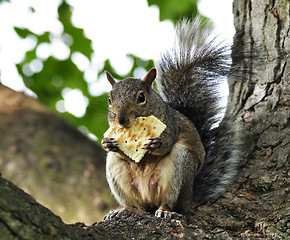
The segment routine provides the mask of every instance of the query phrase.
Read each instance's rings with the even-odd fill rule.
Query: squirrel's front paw
[[[103,148],[107,151],[115,151],[115,152],[119,150],[118,145],[119,145],[117,141],[112,138],[105,137],[104,139],[103,137],[101,144]]]
[[[162,143],[161,138],[159,137],[156,137],[148,139],[151,140],[148,143],[144,144],[143,148],[141,149],[145,149],[149,151],[150,152],[154,151],[156,149],[160,148],[160,147]]]

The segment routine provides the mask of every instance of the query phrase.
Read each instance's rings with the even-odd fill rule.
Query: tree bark
[[[243,150],[244,156],[238,179],[223,196],[216,201],[199,207],[193,215],[186,217],[181,221],[156,218],[148,213],[134,213],[130,216],[108,221],[104,221],[88,226],[82,224],[66,225],[61,220],[48,210],[40,206],[22,191],[6,180],[1,179],[0,184],[1,195],[0,208],[0,234],[6,234],[8,240],[16,236],[23,238],[34,236],[58,239],[129,239],[177,239],[182,238],[213,239],[235,239],[240,238],[287,239],[290,234],[290,224],[289,217],[290,213],[289,180],[290,173],[289,162],[289,108],[290,104],[289,75],[289,66],[288,62],[290,45],[289,34],[289,1],[285,0],[268,1],[262,0],[234,0],[233,8],[235,21],[235,26],[238,33],[235,37],[233,51],[240,51],[245,57],[245,61],[238,71],[243,74],[241,82],[234,79],[229,79],[230,94],[227,112],[227,117],[233,119],[242,126],[241,132],[245,135],[246,146]],[[39,217],[43,220],[35,224],[32,219]],[[9,199],[19,199],[10,202]]]
[[[289,189],[290,177],[289,144],[290,140],[289,117],[290,96],[289,79],[289,52],[290,48],[289,25],[289,1],[285,0],[275,1],[264,1],[235,0],[234,5],[234,16],[236,29],[239,34],[235,40],[233,51],[237,51],[242,47],[244,55],[253,54],[241,67],[248,70],[243,76],[243,81],[236,83],[233,79],[229,79],[230,93],[230,111],[237,121],[242,122],[242,130],[245,134],[245,140],[246,146],[244,150],[245,156],[239,179],[235,186],[238,190],[235,194],[235,200],[241,210],[238,215],[240,219],[244,219],[241,236],[277,238],[286,239],[290,234],[290,204]]]

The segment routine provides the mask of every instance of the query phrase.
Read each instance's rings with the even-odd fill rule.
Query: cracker
[[[143,158],[145,154],[148,150],[142,148],[144,144],[148,143],[150,138],[159,137],[166,127],[166,125],[159,120],[153,115],[148,117],[140,117],[136,118],[134,125],[129,128],[111,127],[104,133],[104,137],[114,138],[118,142],[118,146],[120,150],[133,160],[138,163]]]

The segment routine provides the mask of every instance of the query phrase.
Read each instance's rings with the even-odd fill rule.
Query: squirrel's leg
[[[168,193],[166,197],[159,207],[159,209],[155,212],[155,216],[158,217],[180,219],[182,215],[178,214],[179,213],[183,214],[188,212],[192,205],[193,193],[193,189],[194,179],[197,172],[198,167],[201,160],[199,154],[196,153],[186,141],[186,138],[180,138],[177,142],[173,147],[171,152],[163,160],[166,165],[161,168],[164,170],[173,163],[174,167],[174,174],[167,180],[174,179],[167,188],[171,190],[166,193]],[[165,171],[161,171],[160,173],[160,177],[167,176],[162,174],[167,172]],[[165,160],[170,158],[170,161]]]
[[[134,206],[134,204],[132,200],[127,196],[129,196],[133,195],[130,187],[132,180],[128,171],[128,164],[126,160],[122,158],[120,154],[116,152],[110,152],[107,154],[106,165],[106,177],[110,188],[112,193],[117,201],[121,206]]]
[[[171,152],[160,161],[159,184],[164,189],[161,203],[158,209],[155,213],[155,216],[158,217],[180,219],[182,215],[178,213],[187,213],[183,210],[186,209],[190,206],[190,202],[192,198],[192,193],[193,181],[195,173],[195,163],[192,151],[187,145],[183,138],[180,138],[174,145]],[[181,194],[184,199],[180,199]],[[178,206],[181,204],[183,206]]]
[[[123,216],[128,217],[135,213],[142,210],[135,208],[133,202],[126,196],[130,196],[132,194],[129,188],[123,188],[118,184],[123,182],[125,186],[130,186],[131,177],[129,179],[126,166],[127,164],[125,160],[120,158],[119,154],[116,152],[109,152],[107,156],[106,171],[106,177],[112,193],[120,205],[123,206],[121,209],[116,209],[110,210],[108,214],[105,215],[104,220],[109,220]]]

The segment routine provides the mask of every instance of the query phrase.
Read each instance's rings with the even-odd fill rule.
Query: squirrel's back
[[[194,194],[193,204],[198,205],[210,199],[218,196],[225,191],[236,175],[240,152],[240,146],[237,128],[229,119],[223,119],[219,126],[216,126],[219,120],[218,116],[221,112],[220,97],[219,93],[220,85],[228,75],[231,65],[231,58],[229,46],[222,43],[218,43],[214,37],[210,37],[213,29],[203,22],[198,18],[193,21],[182,21],[177,27],[177,35],[175,47],[172,52],[168,52],[162,56],[159,65],[159,77],[157,80],[157,86],[160,93],[164,100],[173,108],[177,110],[189,118],[194,124],[199,133],[206,152],[205,164],[194,182]]]

